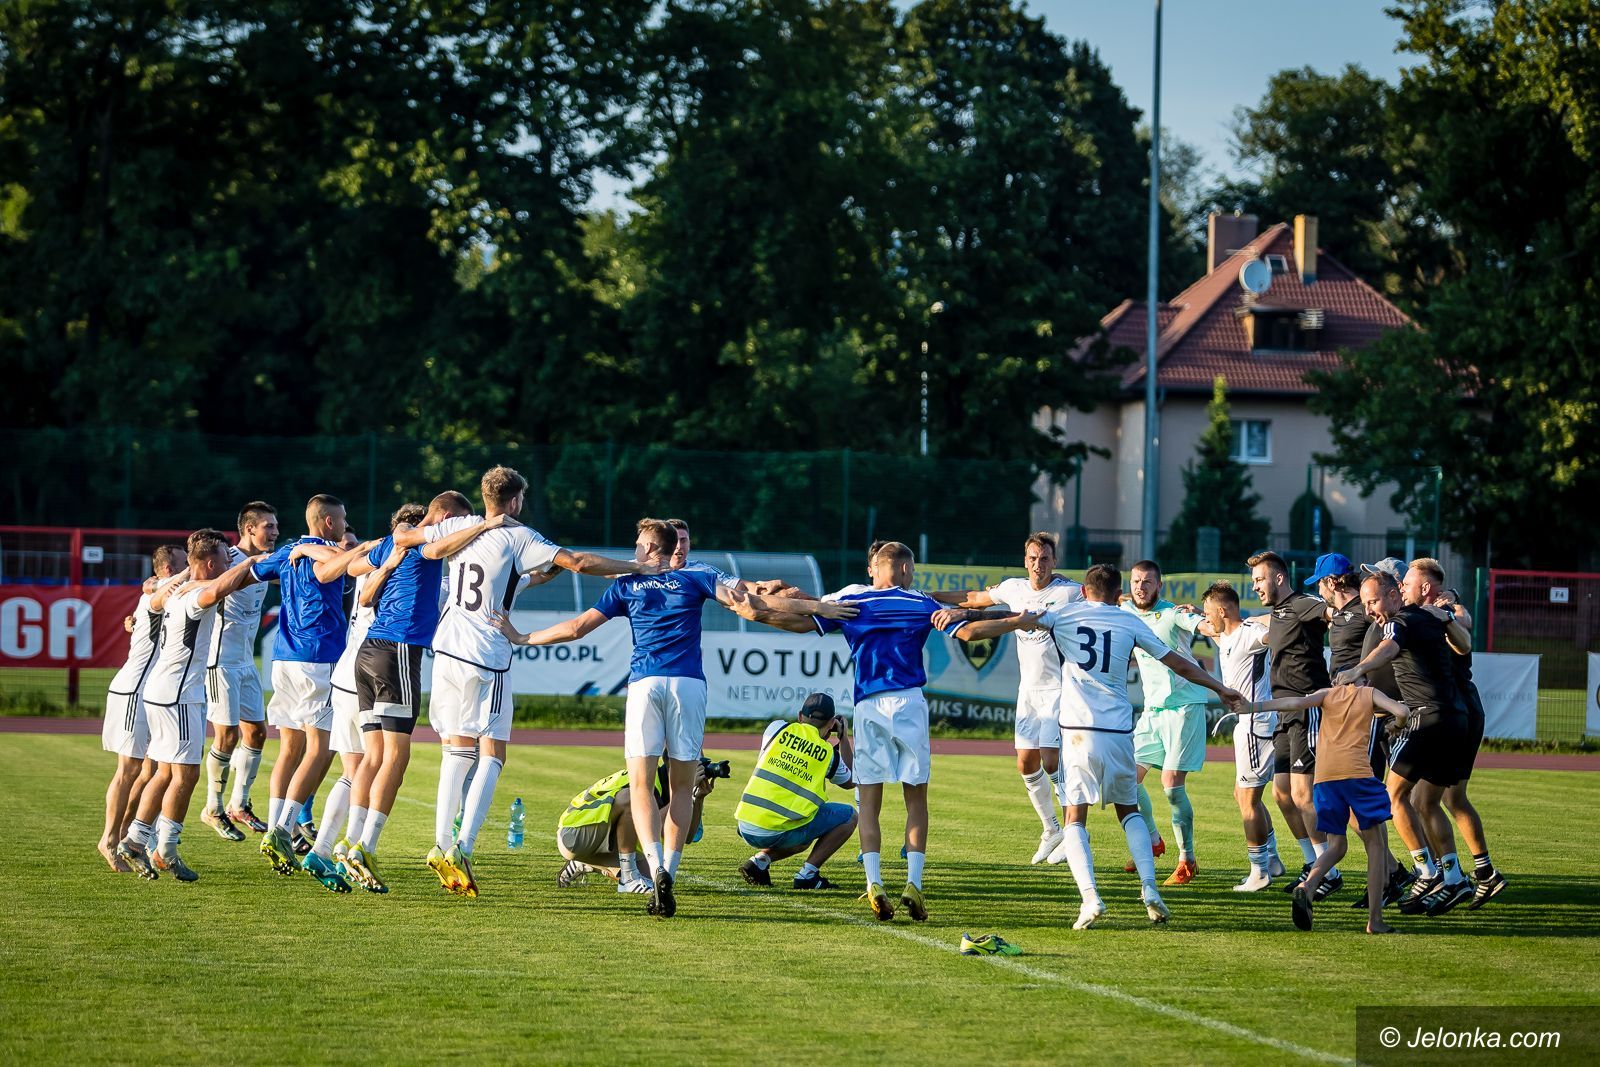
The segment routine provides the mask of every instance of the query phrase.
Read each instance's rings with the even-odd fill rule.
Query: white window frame
[[[1229,457],[1236,461],[1248,465],[1269,465],[1273,462],[1272,455],[1272,419],[1230,418],[1233,429],[1233,442]],[[1263,427],[1266,447],[1264,456],[1254,457],[1244,455],[1244,448],[1247,437],[1246,428],[1249,424]]]

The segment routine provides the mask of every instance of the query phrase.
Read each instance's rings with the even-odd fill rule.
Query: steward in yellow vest
[[[851,805],[825,801],[828,782],[850,789],[852,748],[845,719],[836,715],[832,697],[816,692],[807,697],[794,722],[776,721],[767,727],[760,756],[735,811],[741,838],[760,851],[740,865],[740,874],[750,885],[771,885],[770,866],[774,861],[798,854],[810,847],[811,854],[794,879],[795,889],[832,888],[832,883],[821,876],[820,867],[854,832],[857,817]]]

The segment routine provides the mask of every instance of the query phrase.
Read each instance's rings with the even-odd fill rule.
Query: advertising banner
[[[129,639],[123,620],[136,609],[141,592],[138,585],[90,586],[50,586],[0,585],[0,667],[66,668],[120,667],[128,655]]]

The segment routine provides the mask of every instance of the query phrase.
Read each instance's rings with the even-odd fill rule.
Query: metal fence
[[[1583,736],[1588,706],[1588,654],[1600,651],[1600,575],[1590,574],[1495,569],[1488,572],[1487,602],[1481,626],[1487,651],[1540,654],[1540,736]]]

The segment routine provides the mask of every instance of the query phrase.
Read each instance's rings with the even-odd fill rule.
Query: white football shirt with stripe
[[[152,594],[142,593],[133,614],[134,626],[130,636],[129,652],[124,664],[111,681],[107,692],[116,695],[132,695],[140,692],[157,653],[162,623],[162,615],[150,610]]]
[[[1248,701],[1267,701],[1272,700],[1266,625],[1246,622],[1229,634],[1219,634],[1212,639],[1218,649],[1219,672],[1223,684],[1243,694]]]
[[[255,666],[255,642],[269,583],[255,582],[232,593],[223,600],[213,638],[209,643],[208,668],[220,667],[237,668]],[[228,568],[233,567],[247,559],[248,555],[236,546],[228,545]]]
[[[1029,579],[1020,577],[1005,579],[986,591],[996,605],[1014,611],[1039,614],[1083,599],[1082,585],[1057,575],[1043,590],[1034,590]],[[1015,635],[1020,669],[1019,690],[1052,689],[1060,686],[1062,657],[1049,631],[1041,629],[1033,631],[1017,631]]]
[[[1135,647],[1158,659],[1172,651],[1143,621],[1113,605],[1084,600],[1047,611],[1040,619],[1041,625],[1048,627],[1063,658],[1060,724],[1063,730],[1081,729],[1130,734],[1133,728],[1133,713],[1127,690],[1129,661]]]
[[[523,573],[550,568],[561,548],[526,526],[514,525],[488,530],[446,561],[450,594],[433,641],[433,651],[491,671],[508,670],[513,651],[508,640],[490,621],[494,611],[510,611]],[[429,543],[486,520],[481,515],[450,518],[423,529]]]
[[[333,669],[331,685],[347,692],[356,692],[356,656],[376,613],[375,607],[361,605],[361,597],[375,572],[368,572],[356,577],[352,609],[349,616],[345,650]]]
[[[218,606],[201,607],[198,602],[204,586],[196,585],[189,589],[169,596],[165,604],[160,649],[157,659],[146,680],[143,696],[146,703],[165,706],[177,704],[202,704],[206,703],[204,649],[209,646],[218,616]]]

